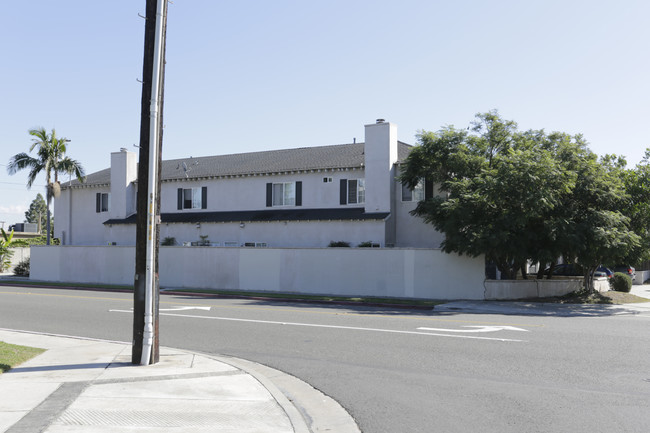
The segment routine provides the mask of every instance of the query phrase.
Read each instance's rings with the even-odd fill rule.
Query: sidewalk
[[[0,376],[0,432],[14,433],[127,432],[200,432],[254,433],[293,432],[304,433],[322,431],[359,432],[355,423],[343,408],[331,399],[298,379],[267,367],[239,359],[207,356],[168,348],[160,348],[160,363],[148,366],[131,365],[131,344],[39,334],[0,329],[0,341],[16,344],[47,349],[44,353]]]
[[[532,302],[514,301],[455,301],[434,306],[434,311],[440,313],[447,313],[508,314],[553,316],[581,316],[585,317],[594,316],[637,315],[650,315],[650,302],[611,305],[603,304],[567,304]],[[633,285],[630,293],[650,300],[650,285]]]

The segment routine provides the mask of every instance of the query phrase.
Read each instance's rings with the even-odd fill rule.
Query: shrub
[[[350,247],[350,243],[349,242],[341,241],[331,241],[328,246],[329,247]]]
[[[630,292],[632,285],[632,279],[627,274],[616,272],[610,280],[610,285],[613,290],[621,292]]]
[[[21,261],[14,267],[13,271],[14,275],[21,276],[29,276],[30,272],[30,259],[28,258]]]
[[[162,246],[172,246],[176,245],[176,241],[175,237],[166,237],[162,240],[161,245]]]

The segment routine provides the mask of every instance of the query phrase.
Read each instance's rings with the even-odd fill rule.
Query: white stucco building
[[[162,163],[161,214],[160,238],[173,237],[180,245],[205,240],[217,247],[241,246],[292,247],[325,247],[332,241],[346,241],[352,246],[369,241],[381,247],[438,248],[443,236],[409,213],[420,199],[433,193],[429,184],[413,191],[404,190],[396,179],[400,165],[412,147],[397,140],[397,126],[380,120],[365,127],[365,142],[348,144],[169,160]],[[55,234],[63,245],[134,245],[136,237],[137,154],[123,149],[111,154],[110,167],[88,175],[85,184],[74,181],[62,186],[61,196],[55,200],[54,210],[57,220]]]

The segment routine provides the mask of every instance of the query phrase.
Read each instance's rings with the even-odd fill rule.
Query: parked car
[[[573,264],[559,264],[555,266],[553,271],[553,275],[566,276],[584,276],[583,268],[579,265]],[[614,272],[608,268],[601,265],[597,269],[594,273],[594,277],[606,277],[611,278]],[[548,272],[549,268],[545,269],[545,273]]]
[[[627,265],[618,265],[613,268],[614,273],[615,272],[620,272],[626,274],[634,281],[636,276],[635,269],[634,267]]]

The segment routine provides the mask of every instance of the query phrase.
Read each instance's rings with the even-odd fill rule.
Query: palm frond
[[[12,175],[19,171],[23,169],[32,167],[40,165],[40,161],[23,152],[15,155],[11,157],[9,163],[7,167],[8,174]]]

